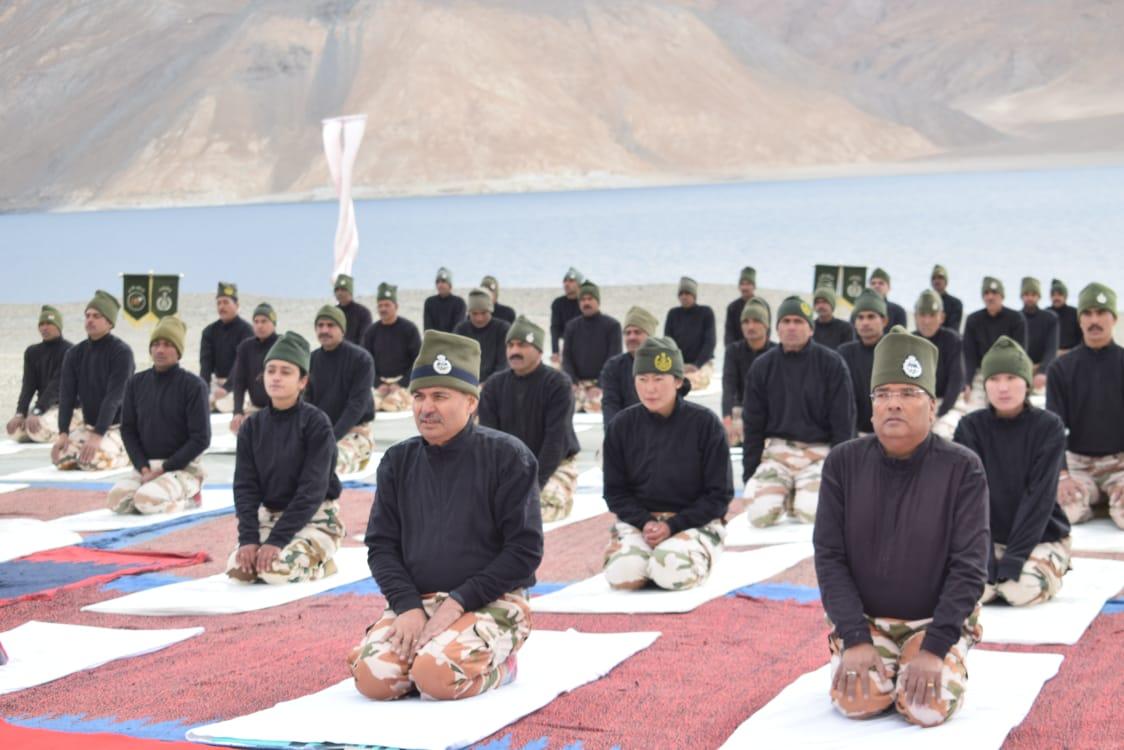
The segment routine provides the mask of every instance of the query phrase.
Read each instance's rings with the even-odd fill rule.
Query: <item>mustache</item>
[[[516,361],[523,362],[525,358],[520,354],[513,354],[508,357],[508,359],[511,363]]]
[[[421,414],[418,421],[424,424],[432,425],[443,424],[444,422],[443,418],[438,413],[434,413],[430,414]]]
[[[1091,324],[1088,329],[1091,332],[1095,332],[1099,333],[1104,331],[1103,327],[1098,324]]]

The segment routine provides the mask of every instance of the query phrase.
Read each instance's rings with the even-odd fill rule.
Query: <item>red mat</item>
[[[191,743],[138,739],[115,734],[101,733],[92,734],[70,733],[41,729],[34,729],[15,726],[0,720],[0,747],[12,750],[58,750],[62,748],[73,748],[77,750],[200,750],[201,746]]]

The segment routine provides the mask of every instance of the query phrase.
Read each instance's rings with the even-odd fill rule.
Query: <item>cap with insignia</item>
[[[345,274],[339,274],[336,279],[334,284],[333,291],[342,289],[350,293],[354,294],[354,280],[352,276]]]
[[[885,319],[888,317],[888,311],[885,299],[878,293],[872,289],[865,289],[855,300],[851,316],[853,322],[861,311],[873,312]]]
[[[940,295],[931,289],[925,289],[920,295],[915,305],[915,314],[937,314],[943,312],[943,301]]]
[[[1099,283],[1091,283],[1080,292],[1078,300],[1078,315],[1088,310],[1104,310],[1110,312],[1115,318],[1117,315],[1117,300],[1115,292],[1107,286]]]
[[[413,365],[408,392],[413,393],[422,388],[435,387],[447,387],[479,398],[479,377],[481,350],[478,342],[472,338],[434,330],[425,330],[420,351]]]
[[[443,282],[447,283],[451,286],[453,282],[452,272],[448,269],[444,267],[440,267],[437,272],[436,276],[435,283]]]
[[[570,267],[564,276],[562,281],[575,281],[580,285],[585,281],[585,277],[580,271],[573,267]]]
[[[777,310],[776,317],[779,326],[782,319],[788,316],[795,316],[803,318],[811,327],[813,324],[813,309],[809,304],[798,296],[793,295],[788,297],[782,301]]]
[[[377,300],[388,300],[397,304],[397,286],[385,282],[381,282],[378,287],[377,294]]]
[[[267,302],[262,302],[254,308],[252,319],[260,315],[266,317],[275,324],[277,321],[277,315],[273,307]]]
[[[514,340],[522,341],[533,346],[542,353],[545,339],[545,330],[525,316],[521,314],[509,328],[505,338],[505,344]]]
[[[657,331],[659,326],[659,322],[657,318],[644,308],[637,306],[633,306],[627,312],[624,321],[623,328],[636,327],[643,331],[649,336],[654,335]]]
[[[493,294],[498,294],[498,287],[499,289],[498,280],[493,276],[487,275],[482,278],[480,283],[480,287],[488,290]]]
[[[45,323],[55,325],[61,333],[63,326],[63,317],[60,311],[55,307],[48,305],[42,305],[37,325],[41,325]]]
[[[998,338],[982,359],[980,365],[981,375],[984,381],[998,374],[1010,374],[1020,377],[1025,380],[1028,386],[1032,386],[1033,372],[1033,364],[1029,356],[1019,343],[1007,336],[1003,335]]]
[[[682,353],[674,340],[669,337],[662,337],[651,336],[639,347],[635,353],[633,365],[633,377],[645,374],[667,374],[679,378],[684,378],[684,363]]]
[[[996,292],[1001,296],[1005,297],[1005,291],[1003,283],[999,279],[988,276],[984,276],[981,287],[981,295],[990,292]]]
[[[238,289],[236,284],[232,282],[219,281],[217,287],[216,298],[227,297],[237,302],[238,300]]]
[[[938,264],[933,267],[931,278],[943,278],[947,283],[948,279],[948,273],[945,267]]]
[[[897,384],[914,385],[923,389],[931,398],[936,398],[936,374],[938,351],[936,347],[925,338],[908,333],[902,326],[894,326],[889,333],[885,335],[875,347],[871,379],[871,392],[882,385]]]

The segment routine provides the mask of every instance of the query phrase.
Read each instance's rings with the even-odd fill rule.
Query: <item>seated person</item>
[[[60,380],[63,361],[66,353],[73,345],[62,337],[63,316],[55,307],[43,305],[38,320],[38,326],[41,342],[30,346],[24,352],[22,384],[17,403],[16,413],[6,426],[6,431],[10,438],[17,442],[52,443],[58,436],[58,408]],[[38,395],[33,407],[32,397]],[[78,425],[72,423],[72,429]]]

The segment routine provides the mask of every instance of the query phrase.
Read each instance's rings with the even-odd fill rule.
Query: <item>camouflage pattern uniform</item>
[[[233,413],[234,407],[234,399],[232,390],[227,390],[226,395],[217,398],[214,391],[218,388],[225,388],[229,378],[220,378],[216,376],[213,379],[213,384],[210,390],[210,404],[212,412],[222,413],[226,414]]]
[[[409,410],[412,405],[412,398],[407,389],[397,385],[400,377],[393,378],[380,378],[381,384],[372,389],[375,411],[394,412]],[[387,386],[387,395],[382,395],[379,390],[381,386]]]
[[[777,523],[788,514],[805,523],[814,523],[815,519],[823,463],[831,448],[825,444],[812,444],[772,437],[766,440],[760,464],[744,488],[743,495],[749,502],[746,507],[747,518],[755,527],[767,527]]]
[[[117,482],[108,492],[108,508],[118,514],[146,514],[173,513],[199,506],[201,501],[200,493],[205,476],[200,460],[196,459],[183,469],[164,473],[152,481],[144,482],[140,473],[134,469],[129,476]],[[163,459],[151,459],[149,463],[150,468],[157,468],[163,464]]]
[[[695,371],[686,373],[685,377],[691,384],[692,393],[704,390],[710,386],[714,372],[714,365],[713,361],[709,361]]]
[[[412,659],[401,659],[389,645],[388,633],[398,615],[388,608],[376,623],[369,627],[362,642],[349,653],[348,664],[360,694],[375,700],[395,700],[416,689],[424,699],[453,700],[472,697],[510,683],[516,676],[516,654],[528,637],[531,629],[531,612],[524,590],[507,594],[476,611],[464,613],[446,630],[438,634],[420,648]],[[427,617],[431,617],[449,594],[437,593],[422,596],[422,606]]]
[[[713,565],[721,554],[726,531],[723,520],[714,520],[702,527],[682,531],[669,537],[654,549],[647,544],[640,529],[624,522],[616,522],[611,529],[611,540],[605,552],[604,575],[613,589],[636,590],[642,588],[650,581],[662,589],[679,590],[692,588],[705,582]],[[673,513],[654,513],[654,517],[662,522],[672,517]]]
[[[1109,515],[1117,526],[1124,529],[1124,453],[1119,453],[1096,457],[1082,455],[1067,451],[1066,456],[1070,477],[1077,482],[1081,491],[1077,500],[1071,503],[1060,503],[1071,524],[1084,523],[1094,516],[1091,508],[1107,496]]]
[[[339,502],[335,500],[324,500],[320,505],[308,524],[298,531],[291,540],[281,551],[270,571],[258,573],[258,578],[268,584],[278,584],[314,581],[335,573],[336,567],[333,557],[346,533],[343,523],[339,516]],[[272,511],[263,505],[258,510],[261,545],[266,542],[274,526],[283,515],[283,511]],[[237,570],[237,546],[228,559],[227,574]]]
[[[38,416],[39,425],[37,430],[28,430],[25,418],[24,426],[8,434],[14,442],[51,443],[58,437],[58,407],[56,406]],[[72,419],[72,429],[82,425],[81,421],[76,414]],[[27,419],[31,418],[30,414]]]
[[[568,517],[572,509],[575,490],[579,473],[576,457],[570,457],[563,460],[555,471],[550,477],[540,492],[541,511],[543,523],[559,521]]]
[[[1008,580],[994,584],[986,584],[981,602],[985,604],[999,598],[1013,606],[1029,606],[1043,603],[1055,597],[1062,587],[1062,578],[1070,568],[1071,550],[1071,538],[1067,536],[1055,542],[1042,543],[1034,547],[1024,564],[1018,580]],[[1004,557],[1005,545],[995,544],[995,556],[998,561]]]
[[[598,385],[598,381],[594,379],[589,380],[581,380],[574,386],[575,406],[575,413],[583,412],[588,413],[601,413],[602,390]]]
[[[359,471],[366,467],[374,450],[374,443],[371,423],[367,422],[354,427],[342,438],[337,443],[337,460],[335,470],[337,474],[351,474]]]
[[[102,437],[98,450],[93,461],[88,463],[78,461],[83,447],[94,433],[93,429],[84,425],[71,430],[68,435],[69,441],[66,448],[60,455],[56,464],[59,470],[75,470],[92,471],[122,468],[128,465],[128,457],[124,447],[120,431],[120,425],[111,426]]]
[[[888,618],[867,618],[873,643],[891,677],[884,680],[874,669],[869,672],[871,692],[869,699],[863,696],[861,687],[857,688],[855,698],[849,701],[844,692],[830,689],[832,705],[846,717],[856,719],[872,718],[892,706],[910,722],[925,727],[936,726],[948,720],[963,704],[968,679],[965,658],[970,648],[980,641],[983,632],[979,622],[980,609],[978,605],[962,627],[960,639],[952,646],[945,657],[942,671],[939,700],[930,699],[927,705],[909,705],[903,695],[898,695],[896,681],[900,672],[918,653],[932,618],[910,621]],[[839,667],[844,646],[833,630],[828,639],[831,653],[831,675],[835,675]]]

